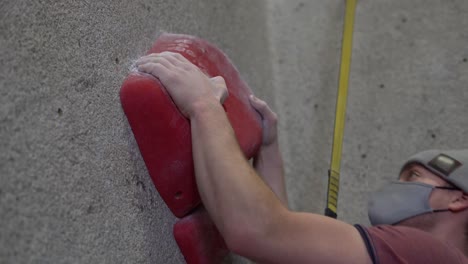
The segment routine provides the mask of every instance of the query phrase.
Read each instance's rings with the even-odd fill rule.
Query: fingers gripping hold
[[[164,52],[157,54],[156,55],[156,56],[165,58],[166,59],[172,64],[175,66],[188,71],[194,71],[198,72],[200,71],[198,67],[191,63],[189,60],[179,53],[164,51]]]
[[[175,61],[177,61],[185,63],[190,63],[188,59],[187,59],[182,55],[179,53],[172,52],[166,51],[161,53],[162,55],[170,57]]]
[[[150,62],[148,62],[143,64],[137,65],[139,71],[147,73],[152,75],[159,79],[167,79],[170,71],[167,67],[160,63]]]
[[[137,59],[136,66],[138,67],[141,65],[149,63],[155,63],[160,64],[169,69],[171,69],[175,67],[175,64],[171,62],[166,58],[161,56],[159,56],[156,54],[151,54],[151,55],[143,57],[138,60]]]
[[[164,86],[182,114],[188,118],[192,116],[198,103],[214,103],[214,101],[223,102],[227,95],[227,89],[224,80],[220,77],[214,79],[215,84],[196,66],[180,54],[169,52],[164,52],[157,54],[153,54],[140,58],[136,64],[139,70],[150,74],[159,79]]]
[[[174,65],[176,66],[183,67],[189,65],[194,65],[183,56],[181,54],[172,52],[164,51],[166,52],[159,53],[158,55],[165,58],[169,61]]]

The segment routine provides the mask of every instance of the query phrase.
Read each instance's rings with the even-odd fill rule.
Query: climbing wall
[[[119,92],[133,62],[148,51],[162,31],[197,35],[215,44],[229,56],[251,88],[260,96],[269,95],[271,85],[271,67],[263,1],[160,1],[20,1],[6,1],[0,5],[0,188],[0,263],[183,263],[183,258],[173,237],[173,227],[177,220],[166,206],[152,183],[120,102]]]

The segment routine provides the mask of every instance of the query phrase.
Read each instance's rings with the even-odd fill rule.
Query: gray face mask
[[[450,209],[440,209],[436,210],[432,209],[429,203],[429,198],[433,189],[439,189],[458,190],[457,188],[449,187],[437,187],[427,184],[416,182],[393,182],[372,195],[369,201],[369,206],[368,213],[370,221],[372,225],[378,225],[385,224],[392,225],[411,217],[426,213],[447,211]]]

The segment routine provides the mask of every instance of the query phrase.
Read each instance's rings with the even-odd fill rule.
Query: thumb
[[[249,96],[249,97],[251,104],[260,114],[263,118],[267,113],[268,107],[265,101],[262,100],[256,97],[253,94]]]
[[[223,104],[229,95],[225,81],[223,77],[221,76],[215,76],[217,77],[210,78],[210,80],[213,85],[213,92],[216,98]]]
[[[275,125],[277,121],[277,117],[276,113],[274,113],[266,102],[252,95],[249,96],[251,104],[254,108],[262,117],[269,125]]]

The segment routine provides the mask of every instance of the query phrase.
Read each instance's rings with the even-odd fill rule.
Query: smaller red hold
[[[183,218],[174,225],[173,233],[180,250],[188,264],[217,264],[222,263],[223,259],[227,256],[229,252],[223,238],[210,218],[206,210],[202,206],[194,212],[194,213]]]

